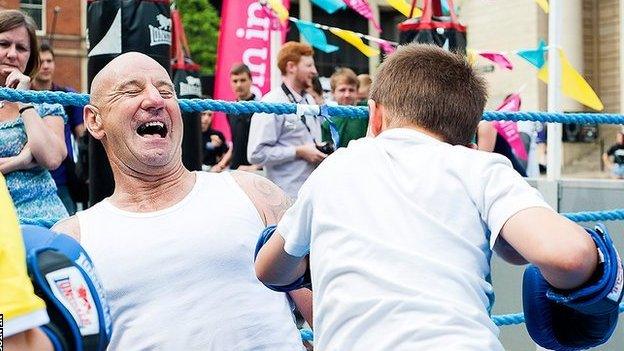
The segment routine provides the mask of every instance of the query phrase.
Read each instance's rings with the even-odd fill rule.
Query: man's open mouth
[[[158,136],[162,138],[166,136],[168,131],[166,126],[163,122],[155,121],[151,121],[140,125],[137,129],[137,134],[143,137],[154,136]]]

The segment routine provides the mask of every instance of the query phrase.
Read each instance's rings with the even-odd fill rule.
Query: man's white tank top
[[[254,250],[257,239],[264,225],[254,205],[228,172],[219,174],[198,172],[193,190],[180,202],[164,210],[145,213],[128,212],[115,207],[106,199],[91,208],[78,213],[82,244],[92,259],[106,291],[113,320],[113,331],[109,350],[302,350],[302,343],[294,323],[286,295],[269,290],[257,280],[254,268]]]

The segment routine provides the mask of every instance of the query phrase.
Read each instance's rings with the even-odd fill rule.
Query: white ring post
[[[279,88],[282,82],[281,73],[277,66],[277,56],[279,51],[281,47],[281,30],[277,29],[271,28],[270,35],[270,68],[271,90]]]
[[[548,96],[548,113],[554,113],[561,112],[561,65],[559,53],[562,21],[561,15],[562,11],[562,0],[551,0],[549,7],[549,19],[548,26],[549,30],[548,41],[548,67],[549,71]],[[562,125],[559,123],[548,123],[547,150],[547,181],[557,181],[561,178],[562,162]]]

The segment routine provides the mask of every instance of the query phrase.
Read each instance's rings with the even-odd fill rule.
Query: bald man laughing
[[[174,88],[166,70],[150,57],[137,53],[126,53],[113,60],[93,79],[90,104],[84,107],[85,124],[90,134],[102,142],[113,171],[115,188],[112,196],[56,225],[53,229],[70,234],[79,240],[94,261],[109,299],[114,328],[109,350],[302,350],[302,344],[294,322],[287,295],[268,290],[256,278],[253,265],[254,247],[260,232],[269,224],[276,223],[290,203],[281,190],[266,179],[247,172],[219,173],[192,172],[184,168],[181,160],[182,118]],[[310,308],[312,298],[308,290],[291,294],[296,304]]]

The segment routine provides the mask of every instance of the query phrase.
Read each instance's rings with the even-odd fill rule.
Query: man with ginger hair
[[[321,140],[321,122],[319,116],[299,116],[295,114],[285,114],[281,115],[261,113],[256,113],[252,118],[248,146],[248,159],[253,164],[259,164],[263,166],[269,179],[281,188],[291,197],[296,197],[299,189],[303,183],[316,167],[327,155],[317,149],[317,145]],[[304,104],[315,104],[313,97],[305,91],[312,86],[312,80],[317,74],[314,62],[312,48],[308,45],[296,42],[286,42],[279,52],[277,60],[283,81],[280,87],[271,91],[262,98],[262,102],[274,102]]]
[[[254,277],[253,258],[257,238],[266,225],[277,222],[290,200],[273,184],[264,178],[248,172],[191,172],[183,166],[181,155],[183,128],[181,113],[173,85],[167,71],[154,60],[140,53],[125,53],[112,60],[92,81],[90,103],[84,107],[85,125],[92,136],[102,142],[114,175],[115,187],[113,195],[55,226],[53,230],[69,234],[79,240],[96,265],[110,305],[113,328],[109,350],[141,349],[220,350],[301,350],[303,346],[294,321],[287,295],[268,290]],[[291,294],[296,305],[299,301],[296,292]],[[164,327],[155,321],[166,321]]]

